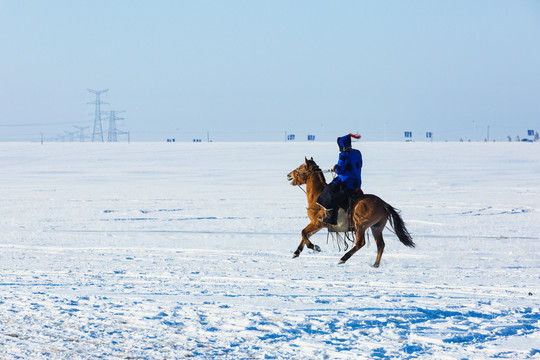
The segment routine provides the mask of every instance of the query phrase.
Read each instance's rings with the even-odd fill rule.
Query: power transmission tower
[[[95,111],[94,126],[92,138],[92,142],[97,140],[102,142],[104,141],[103,134],[101,116],[101,104],[109,104],[100,100],[100,95],[108,91],[108,89],[103,90],[99,91],[88,89],[86,89],[90,92],[96,94],[96,101],[87,104],[95,104]]]
[[[73,142],[74,140],[74,134],[75,136],[76,132],[63,131],[67,134],[65,135],[64,136],[64,141],[68,141]],[[66,140],[67,139],[69,140]]]
[[[85,137],[84,132],[84,130],[89,128],[89,126],[82,127],[74,125],[72,126],[78,129],[79,129],[80,133],[79,134],[79,140],[80,142],[84,142]]]
[[[109,123],[108,138],[107,142],[116,142],[118,141],[117,136],[118,134],[122,134],[123,132],[118,130],[116,124],[117,121],[124,120],[124,118],[120,118],[116,116],[117,114],[125,112],[126,111],[115,111],[111,110],[109,116]]]

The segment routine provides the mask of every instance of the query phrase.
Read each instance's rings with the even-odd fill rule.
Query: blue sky
[[[403,131],[410,130],[417,141],[425,141],[425,131],[433,132],[435,140],[484,140],[489,125],[491,139],[503,140],[507,135],[524,137],[527,129],[540,129],[540,1],[160,1],[21,1],[0,2],[0,36],[2,47],[0,62],[0,140],[38,140],[40,131],[48,137],[76,130],[72,125],[93,127],[92,102],[95,98],[85,89],[110,90],[102,99],[109,103],[103,110],[125,110],[120,128],[131,132],[132,141],[205,138],[208,131],[214,141],[249,140],[282,140],[285,133],[296,133],[299,140],[312,133],[320,140],[333,140],[344,133],[358,130],[366,141],[403,140]]]

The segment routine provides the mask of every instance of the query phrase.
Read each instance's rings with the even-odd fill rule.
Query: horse
[[[353,199],[349,208],[350,213],[349,229],[355,233],[356,237],[355,245],[340,259],[339,264],[344,264],[348,259],[365,245],[365,231],[370,228],[377,245],[377,256],[373,267],[379,267],[385,244],[383,238],[383,231],[388,221],[398,238],[407,247],[416,247],[411,236],[406,228],[403,220],[397,210],[377,196],[370,194],[363,194]],[[312,250],[320,252],[321,248],[310,241],[310,237],[325,227],[330,230],[332,226],[326,224],[321,221],[324,217],[325,211],[323,207],[317,204],[317,200],[326,185],[326,181],[322,171],[312,158],[308,160],[306,156],[305,162],[287,175],[288,180],[292,186],[306,185],[306,192],[308,203],[307,212],[310,222],[301,232],[302,239],[292,258],[297,258],[305,246]]]

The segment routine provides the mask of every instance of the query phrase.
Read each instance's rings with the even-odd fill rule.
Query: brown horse
[[[391,206],[375,195],[366,194],[358,197],[351,205],[350,227],[356,234],[356,245],[340,259],[339,264],[343,264],[355,253],[365,245],[365,231],[370,228],[375,239],[378,251],[374,267],[378,267],[384,250],[385,245],[382,234],[388,220],[400,241],[405,245],[411,247],[415,245],[398,212]],[[326,181],[321,170],[313,160],[306,158],[304,163],[287,175],[288,179],[293,186],[305,184],[308,203],[307,214],[311,221],[301,232],[302,239],[292,258],[298,257],[305,246],[315,251],[320,251],[320,247],[312,243],[309,238],[318,231],[329,226],[320,221],[324,216],[324,210],[316,201],[326,185]]]

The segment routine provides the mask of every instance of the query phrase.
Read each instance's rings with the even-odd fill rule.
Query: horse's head
[[[309,161],[306,156],[305,161],[298,167],[287,175],[287,178],[291,185],[295,186],[302,185],[306,184],[309,177],[312,173],[319,169],[317,165],[313,160],[312,157]]]

